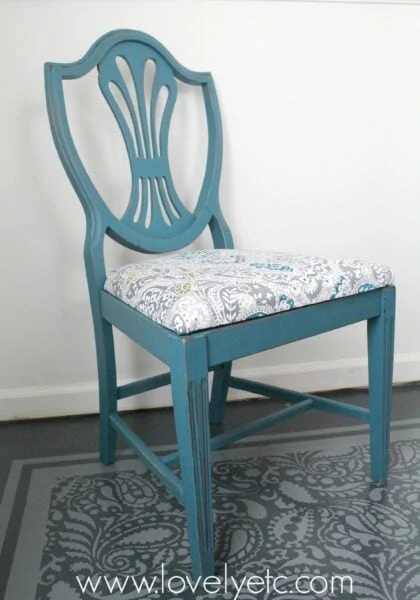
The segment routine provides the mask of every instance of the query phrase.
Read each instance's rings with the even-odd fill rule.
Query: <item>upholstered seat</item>
[[[364,292],[390,285],[393,279],[392,271],[387,267],[379,264],[341,258],[331,258],[274,252],[226,250],[219,249],[206,251],[189,251],[156,258],[140,263],[126,265],[109,273],[104,287],[107,291],[154,321],[180,334],[185,334],[200,330],[229,324]]]

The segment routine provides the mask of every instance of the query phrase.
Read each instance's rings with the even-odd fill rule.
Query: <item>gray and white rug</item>
[[[0,565],[0,596],[5,600],[133,600],[139,598],[252,600],[303,599],[420,600],[420,420],[400,423],[393,427],[390,475],[388,486],[373,486],[370,481],[368,439],[364,426],[289,435],[262,436],[214,454],[214,513],[218,578],[224,582],[224,588],[199,585],[193,593],[183,508],[136,458],[125,452],[113,467],[102,467],[95,454],[20,461],[13,464],[0,509]],[[240,592],[225,575],[238,581],[255,576],[267,577],[268,571],[273,578],[281,575],[281,586],[244,586]],[[320,577],[328,581],[335,576],[352,577],[352,589],[323,589]],[[319,578],[313,590],[293,587],[293,583],[302,576]],[[137,588],[145,576],[150,587]]]

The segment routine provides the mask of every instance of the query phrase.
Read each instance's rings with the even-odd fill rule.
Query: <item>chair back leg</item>
[[[391,413],[394,343],[395,305],[395,287],[383,288],[382,297],[382,314],[367,321],[368,334],[369,391],[370,415],[370,438],[371,472],[372,480],[376,483],[382,483],[387,480]]]
[[[116,375],[115,352],[112,326],[102,318],[98,318],[95,324],[95,334],[97,355],[99,387],[100,421],[100,459],[103,464],[107,465],[115,463],[116,452],[117,434],[110,422],[109,416],[117,412],[117,384]]]
[[[226,402],[229,385],[229,380],[231,372],[232,362],[228,362],[218,365],[214,371],[210,404],[210,423],[215,425],[223,423],[225,412]]]

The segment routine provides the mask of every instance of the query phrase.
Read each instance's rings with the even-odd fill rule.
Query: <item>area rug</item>
[[[4,600],[133,600],[139,598],[170,600],[206,600],[217,598],[232,600],[326,599],[357,600],[420,600],[420,420],[396,423],[392,432],[390,476],[387,486],[375,486],[370,481],[368,436],[363,426],[288,435],[265,435],[214,454],[214,514],[217,566],[215,578],[197,582],[192,579],[183,508],[135,457],[124,452],[113,467],[102,467],[95,454],[20,461],[13,463],[0,510],[0,597]]]

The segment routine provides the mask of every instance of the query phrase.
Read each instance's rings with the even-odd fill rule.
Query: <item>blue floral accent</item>
[[[250,263],[250,266],[267,269],[275,271],[292,272],[293,270],[292,266],[282,264],[274,263]]]
[[[280,296],[279,301],[280,307],[284,302],[290,309],[294,308],[295,304],[293,300],[284,294]]]
[[[246,318],[245,320],[249,320],[257,318],[264,316],[266,316],[266,313],[260,312],[256,312]]]
[[[330,296],[330,299],[335,299],[339,294],[345,280],[344,276],[341,276],[339,279],[338,283],[335,285],[335,289],[334,293]],[[371,288],[374,289],[374,287]]]
[[[375,287],[375,286],[369,283],[365,283],[361,285],[360,285],[358,289],[359,294],[360,293],[370,291],[376,288]]]

